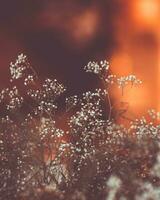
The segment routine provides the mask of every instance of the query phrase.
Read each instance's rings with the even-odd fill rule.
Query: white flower
[[[91,72],[96,74],[100,74],[104,72],[108,71],[109,67],[109,63],[105,60],[106,61],[101,61],[99,65],[97,62],[89,62],[87,66],[84,67],[85,71],[87,72]]]
[[[18,57],[15,63],[10,62],[12,63],[10,63],[10,68],[11,78],[12,78],[11,80],[17,79],[21,78],[24,74],[24,72],[29,66],[26,55],[22,54],[18,55]]]

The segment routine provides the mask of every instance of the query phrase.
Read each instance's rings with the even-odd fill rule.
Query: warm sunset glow
[[[158,0],[136,0],[138,1],[133,1],[133,16],[137,23],[138,23],[142,26],[152,26],[152,27],[158,24],[159,22],[158,18],[160,11],[160,1]]]
[[[129,7],[128,8],[129,17],[125,21],[121,20],[118,23],[119,30],[116,32],[116,36],[118,43],[118,47],[112,55],[110,60],[112,73],[116,74],[120,76],[124,76],[130,74],[134,74],[141,78],[143,82],[142,87],[134,88],[125,90],[125,94],[123,98],[124,102],[129,102],[129,110],[135,112],[139,115],[143,113],[148,109],[153,107],[160,110],[160,97],[159,93],[160,83],[160,23],[160,0],[133,0],[128,2]],[[118,93],[115,94],[115,99],[118,98]]]
[[[128,88],[125,92],[126,93],[123,98],[127,102],[129,102],[130,108],[132,113],[135,113],[135,111],[138,107],[138,110],[144,113],[145,108],[148,106],[148,102],[144,100],[146,100],[147,99],[148,93],[146,86],[145,89],[142,85],[138,87],[129,88],[131,89]]]
[[[112,56],[111,61],[111,69],[112,73],[118,75],[122,76],[127,75],[133,73],[133,66],[131,56],[124,52],[117,52]]]

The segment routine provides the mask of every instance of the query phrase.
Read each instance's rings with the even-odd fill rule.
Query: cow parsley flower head
[[[117,81],[119,88],[123,88],[125,86],[130,83],[133,85],[140,84],[142,83],[142,81],[138,79],[135,75],[130,75],[126,76],[123,76],[117,79]]]
[[[27,60],[27,56],[23,54],[19,54],[21,55],[18,55],[18,57],[15,63],[12,63],[11,61],[10,65],[11,81],[15,79],[19,79],[20,78],[24,75],[24,71],[29,67],[29,64]]]
[[[66,91],[66,88],[55,79],[54,80],[46,78],[40,89],[35,90],[33,89],[29,89],[27,94],[32,98],[38,102],[42,104],[51,103],[53,103],[55,100],[57,98],[63,93]],[[44,103],[42,102],[43,100],[44,102]]]
[[[122,76],[118,78],[117,79],[118,89],[119,87],[122,91],[122,95],[123,93],[123,91],[126,85],[127,86],[129,84],[131,84],[131,86],[134,86],[142,83],[142,81],[138,79],[135,75],[130,75],[126,76]]]
[[[101,61],[99,65],[97,62],[89,62],[87,66],[84,67],[84,68],[86,72],[90,72],[101,75],[104,71],[108,71],[109,69],[109,63],[105,60],[106,61]]]
[[[43,85],[44,90],[49,96],[52,92],[52,95],[54,92],[55,96],[59,96],[60,95],[64,92],[65,92],[66,89],[62,84],[58,83],[58,81],[56,79],[52,80],[48,78],[49,79],[46,79]]]
[[[74,96],[67,97],[65,101],[66,105],[66,109],[67,111],[75,107],[78,103],[78,96],[76,95],[72,95]]]
[[[34,81],[34,76],[29,74],[24,80],[24,85],[27,86],[33,83]]]

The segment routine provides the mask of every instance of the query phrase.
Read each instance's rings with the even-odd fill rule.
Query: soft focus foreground
[[[124,95],[127,90],[138,86],[141,82],[135,75],[131,75],[119,77],[110,73],[109,63],[107,61],[95,62],[89,62],[84,68],[85,72],[92,73],[99,78],[103,86],[93,91],[86,92],[81,95],[67,96],[66,88],[56,80],[48,79],[40,81],[38,75],[24,54],[20,54],[15,63],[10,63],[10,73],[11,77],[9,86],[1,91],[0,96],[0,111],[1,115],[0,128],[0,199],[5,200],[78,200],[145,200],[149,199],[160,200],[160,164],[159,141],[160,127],[159,125],[160,113],[152,109],[148,111],[149,118],[134,119],[127,115],[127,109],[126,102],[114,98],[114,89],[118,88],[122,96]],[[123,122],[127,122],[124,127],[120,122],[121,118]]]

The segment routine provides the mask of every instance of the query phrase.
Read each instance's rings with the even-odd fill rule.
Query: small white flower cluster
[[[29,74],[24,80],[24,85],[26,86],[31,84],[34,83],[34,76],[31,74]]]
[[[118,145],[123,144],[124,140],[128,135],[127,129],[122,125],[116,124],[115,122],[109,121],[105,124],[104,130],[104,134],[108,133],[107,134],[107,135],[106,139],[102,141],[104,143],[102,144],[106,144],[110,145],[109,144],[113,145],[114,144]]]
[[[106,98],[107,91],[104,89],[103,91],[100,87],[99,89],[96,89],[95,92],[88,91],[88,92],[83,93],[83,97],[82,99],[83,102],[84,101],[84,103],[89,102],[93,102],[97,104],[98,104]],[[82,106],[83,104],[83,103],[82,101]]]
[[[140,119],[136,119],[135,121],[131,122],[131,125],[129,130],[132,134],[136,135],[136,137],[140,139],[141,138],[145,137],[149,138],[150,137],[152,138],[157,137],[160,132],[160,125],[154,125],[153,122],[147,122],[147,120],[143,117]]]
[[[160,120],[160,112],[155,111],[154,109],[150,109],[149,111],[148,109],[148,113],[152,119],[156,120]]]
[[[39,104],[37,112],[38,110],[41,111],[46,110],[48,113],[53,112],[57,110],[57,106],[51,102],[44,101],[42,100]]]
[[[41,123],[39,129],[40,136],[41,140],[47,139],[48,136],[49,138],[49,134],[53,134],[55,125],[55,121],[53,121],[49,119],[43,117],[41,120]]]
[[[90,72],[98,75],[101,80],[103,81],[104,87],[108,87],[112,85],[113,84],[117,84],[119,88],[123,89],[122,90],[122,94],[123,94],[123,90],[125,86],[127,86],[130,82],[131,86],[141,84],[142,82],[142,81],[138,79],[135,75],[131,75],[118,77],[115,75],[109,73],[109,62],[105,61],[101,61],[100,64],[97,62],[89,62],[87,66],[84,67],[84,68],[86,72]]]
[[[72,96],[68,97],[67,97],[65,102],[66,104],[66,109],[67,111],[73,108],[78,104],[79,100],[77,95]]]
[[[105,72],[109,70],[109,63],[105,60],[106,61],[101,61],[99,65],[97,62],[89,62],[88,65],[84,67],[84,70],[87,72],[91,72],[96,74],[100,74],[100,75]]]
[[[18,57],[15,63],[12,63],[11,61],[10,66],[11,80],[17,79],[21,78],[24,74],[24,72],[29,66],[28,59],[27,61],[27,56],[23,54],[19,54],[21,55],[18,55]]]
[[[7,124],[13,124],[13,122],[7,114],[5,117],[1,118],[1,119],[0,123],[4,124],[2,123]]]
[[[75,130],[76,133],[78,127],[81,128],[85,127],[87,122],[87,127],[92,127],[90,126],[94,125],[93,119],[96,119],[96,116],[99,115],[100,115],[99,110],[98,108],[94,107],[92,103],[88,104],[90,105],[84,105],[82,109],[75,114],[77,115],[72,116],[69,124],[71,128]]]
[[[54,142],[56,141],[56,138],[59,138],[63,136],[64,135],[64,131],[60,129],[57,129],[55,126],[55,121],[52,120],[47,118],[42,118],[41,120],[41,124],[39,130],[40,136],[42,141],[43,140],[45,139],[48,140],[48,138],[52,138],[50,139],[54,138],[55,139]]]
[[[22,106],[23,100],[23,98],[19,96],[14,96],[16,97],[12,98],[7,106],[7,110],[9,110],[13,111],[14,109],[14,111]]]
[[[9,90],[9,88],[7,88],[3,89],[0,93],[0,103],[1,103],[7,98]]]
[[[16,86],[14,86],[11,90],[8,88],[2,90],[0,94],[0,101],[1,103],[5,101],[7,110],[8,110],[12,111],[17,109],[21,107],[23,103],[23,97],[20,95],[18,90]]]
[[[91,126],[93,128],[95,124],[95,121],[101,118],[102,116],[102,111],[100,107],[101,107],[100,103],[101,99],[100,97],[100,93],[96,92],[95,93],[89,92],[87,92],[83,94],[83,96],[81,104],[81,110],[77,112],[76,113],[76,114],[72,116],[70,120],[69,125],[73,132],[75,132],[79,130],[77,129],[82,129],[87,130],[87,126],[89,130],[90,128],[91,130]]]
[[[123,89],[124,87],[130,83],[131,83],[132,86],[135,85],[141,84],[143,82],[141,80],[137,79],[138,78],[134,75],[129,75],[127,76],[123,76],[117,79],[117,83],[119,88]]]
[[[36,90],[32,89],[29,89],[27,93],[29,97],[30,97],[36,101],[39,105],[38,108],[39,112],[41,110],[46,110],[48,112],[52,112],[56,110],[57,106],[55,104],[55,100],[66,90],[64,86],[63,85],[58,83],[56,79],[55,80],[47,79],[44,82],[44,83],[41,88]]]
[[[110,84],[114,84],[116,81],[116,77],[118,76],[114,75],[111,74],[106,77],[108,78],[105,78],[105,82],[108,86]]]
[[[43,85],[44,91],[46,94],[51,95],[57,97],[59,96],[66,91],[66,89],[62,84],[58,83],[59,82],[55,79],[53,80],[49,79],[46,79]]]
[[[56,128],[54,134],[55,139],[56,138],[60,138],[64,136],[64,131],[61,129]]]

